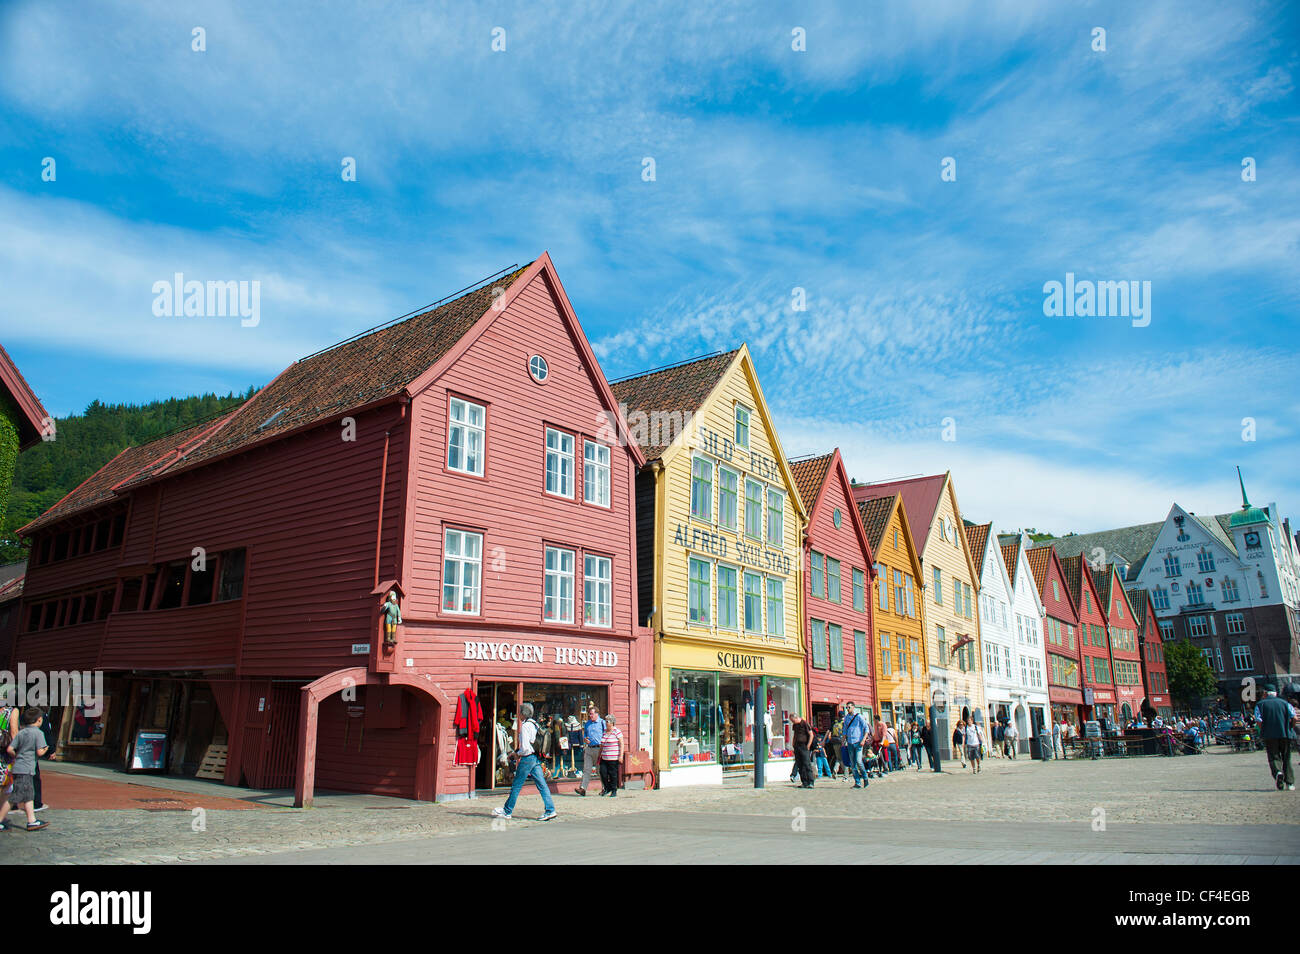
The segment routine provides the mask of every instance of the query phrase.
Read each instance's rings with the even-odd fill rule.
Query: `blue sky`
[[[53,414],[78,411],[92,400],[130,401],[263,384],[291,360],[548,250],[610,377],[749,341],[788,455],[841,447],[852,475],[864,481],[952,469],[966,516],[1008,527],[1087,531],[1163,518],[1172,499],[1198,513],[1235,508],[1235,464],[1244,468],[1253,499],[1300,517],[1297,303],[1300,299],[1300,12],[1288,3],[940,1],[899,4],[708,4],[671,15],[649,4],[205,4],[1,5],[0,18],[0,337]],[[261,281],[261,323],[154,316],[152,284],[179,271],[194,279]],[[1043,316],[1043,285],[1070,272],[1087,279],[1151,281],[1152,322]],[[356,158],[357,181],[341,180],[342,157]],[[1257,181],[1242,182],[1242,158],[1256,160]],[[943,158],[956,159],[956,181],[941,181]],[[806,289],[807,310],[792,310],[792,289]],[[43,158],[56,159],[56,181],[42,181]],[[206,30],[206,51],[191,50],[193,28]],[[1255,419],[1256,440],[1242,440],[1242,418]],[[642,180],[643,158],[654,157],[656,180]],[[791,49],[795,27],[806,31],[806,51]],[[495,27],[505,29],[505,51],[491,49]]]

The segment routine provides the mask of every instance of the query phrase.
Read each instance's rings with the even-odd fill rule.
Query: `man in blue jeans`
[[[504,807],[493,808],[492,815],[510,820],[521,789],[527,780],[531,778],[540,792],[545,809],[539,820],[548,821],[557,817],[542,767],[534,749],[539,732],[537,723],[533,719],[533,706],[524,702],[519,708],[516,756],[518,760],[510,794]]]
[[[869,783],[862,763],[861,750],[867,731],[865,720],[857,712],[854,703],[847,702],[842,731],[843,738],[841,760],[845,764],[851,766],[854,779],[854,788],[865,788]]]

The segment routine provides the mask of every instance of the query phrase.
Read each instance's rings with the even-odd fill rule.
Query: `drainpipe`
[[[391,429],[385,431],[379,487],[379,491],[373,587],[377,588],[380,581],[380,567],[387,468],[389,456]],[[400,412],[398,420],[394,426],[400,425],[406,418],[407,405],[404,401],[400,406]]]

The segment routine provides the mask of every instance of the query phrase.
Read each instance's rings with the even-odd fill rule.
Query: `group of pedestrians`
[[[6,831],[13,827],[7,819],[11,809],[17,809],[25,815],[25,831],[34,832],[48,827],[48,821],[36,818],[36,813],[48,807],[43,803],[39,770],[39,759],[50,754],[51,744],[47,736],[45,712],[35,706],[27,706],[20,710],[13,704],[13,687],[0,687],[0,831]]]
[[[620,784],[620,765],[626,752],[623,734],[614,715],[601,716],[596,705],[591,703],[582,726],[583,750],[583,765],[581,778],[574,794],[584,798],[590,786],[598,778],[601,784],[600,796],[616,797]],[[533,781],[542,798],[544,810],[539,820],[548,821],[558,817],[545,772],[537,750],[541,729],[535,720],[533,705],[525,702],[519,706],[515,729],[515,744],[512,752],[515,770],[510,793],[504,806],[493,808],[492,815],[511,820],[521,790],[529,780]]]
[[[821,778],[853,780],[855,788],[866,788],[872,773],[882,774],[914,767],[920,772],[925,755],[932,770],[935,766],[931,725],[925,721],[911,721],[897,725],[879,718],[871,725],[853,702],[841,706],[832,724],[814,727],[801,716],[791,723],[791,739],[795,754],[795,763],[791,773],[791,782],[810,789]]]

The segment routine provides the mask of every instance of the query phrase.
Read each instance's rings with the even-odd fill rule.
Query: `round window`
[[[539,355],[533,355],[529,361],[529,371],[532,378],[539,383],[543,383],[547,380],[549,373],[549,368],[545,359]]]
[[[833,512],[833,523],[836,529],[841,528],[842,518],[840,508],[835,508]]]

